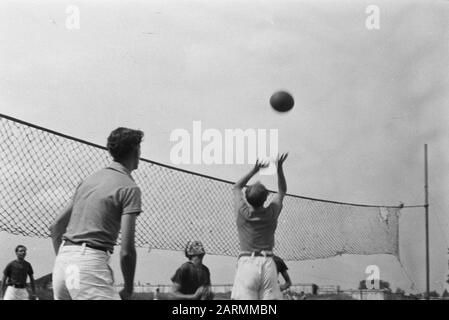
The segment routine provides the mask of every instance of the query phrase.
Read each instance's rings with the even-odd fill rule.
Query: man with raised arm
[[[252,177],[262,168],[268,167],[268,163],[257,161],[255,165],[251,171],[234,184],[233,189],[234,208],[240,245],[240,251],[231,298],[237,300],[274,300],[282,297],[278,280],[276,266],[273,259],[274,235],[276,230],[278,218],[282,208],[283,199],[287,191],[287,187],[283,169],[283,164],[289,153],[279,155],[276,161],[278,184],[278,192],[268,206],[263,206],[269,193],[264,185],[259,182],[249,185],[243,194],[243,189]]]
[[[141,213],[141,192],[131,175],[132,171],[138,168],[140,153],[140,146],[143,136],[142,131],[119,127],[110,133],[106,146],[114,161],[109,166],[91,175],[79,185],[72,200],[57,218],[50,228],[55,251],[57,255],[53,272],[53,287],[55,300],[109,300],[118,299],[113,286],[114,282],[112,270],[109,265],[109,259],[121,230],[121,241],[120,262],[124,280],[124,288],[119,292],[121,300],[130,299],[133,292],[133,286],[136,262],[136,254],[134,238],[136,217]]]

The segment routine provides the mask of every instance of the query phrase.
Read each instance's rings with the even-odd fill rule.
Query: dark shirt
[[[209,269],[204,265],[195,266],[191,261],[185,263],[178,268],[174,275],[171,279],[171,281],[180,285],[179,291],[183,294],[194,294],[200,286],[207,286],[211,284],[210,278],[210,274]]]
[[[7,265],[3,273],[8,279],[7,285],[11,286],[15,285],[22,286],[26,285],[27,276],[33,276],[33,271],[32,267],[30,263],[24,260],[20,261],[21,260],[14,260]]]
[[[277,271],[277,272],[282,274],[284,272],[288,270],[288,268],[284,261],[279,257],[275,255],[274,257],[273,255],[273,259],[276,265]]]

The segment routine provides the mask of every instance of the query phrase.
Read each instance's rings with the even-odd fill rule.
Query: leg
[[[257,259],[259,258],[251,257],[241,257],[238,261],[236,274],[233,286],[232,292],[231,299],[236,300],[259,300],[260,274],[260,267],[258,266]]]
[[[111,269],[108,264],[109,258],[107,254],[101,251],[88,248],[83,248],[76,260],[72,261],[72,273],[76,275],[79,281],[77,286],[73,286],[69,287],[70,294],[74,300],[117,300],[118,296],[114,290],[113,284],[114,284],[113,274]]]
[[[16,300],[15,298],[15,294],[14,289],[16,289],[10,286],[7,286],[3,299],[4,300]]]
[[[55,263],[52,276],[53,295],[55,300],[71,300],[71,297],[66,285],[66,278],[65,274],[66,264],[65,260],[66,258],[64,254],[60,253],[57,257]]]
[[[8,286],[5,293],[3,300],[29,300],[29,295],[27,289],[23,288],[15,288],[11,286]]]
[[[274,260],[270,257],[266,258],[263,258],[264,260],[262,271],[262,284],[260,294],[263,300],[282,300],[283,298],[282,292],[280,290],[280,286],[278,280],[277,269]]]

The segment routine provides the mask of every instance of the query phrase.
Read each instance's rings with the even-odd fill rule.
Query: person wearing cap
[[[138,168],[140,156],[140,145],[144,135],[142,131],[119,127],[111,132],[107,140],[107,148],[113,159],[109,166],[100,170],[86,178],[77,188],[72,200],[52,224],[50,228],[54,248],[57,256],[55,261],[52,278],[53,282],[53,291],[55,300],[125,300],[132,298],[136,261],[135,236],[135,227],[137,216],[142,212],[141,205],[141,191],[130,173]],[[114,277],[109,262],[120,231],[121,234],[120,264],[124,281],[124,287],[117,296],[114,287]]]
[[[289,153],[278,155],[276,162],[278,183],[278,192],[268,206],[263,206],[268,196],[268,191],[263,184],[257,182],[247,187],[244,194],[243,189],[252,177],[262,168],[266,168],[268,164],[258,160],[251,171],[234,184],[233,191],[234,208],[239,239],[240,251],[232,290],[231,299],[238,300],[276,300],[282,297],[278,280],[276,266],[273,256],[274,239],[278,218],[282,209],[283,201],[287,188],[285,177],[283,171],[283,164]]]
[[[33,273],[33,269],[31,265],[25,258],[27,250],[25,246],[19,244],[15,249],[17,259],[9,263],[4,270],[2,284],[2,292],[3,300],[34,300],[37,298],[35,288]],[[30,280],[32,295],[30,296],[26,288],[26,280],[29,275]]]
[[[185,255],[189,260],[180,266],[176,271],[174,275],[171,279],[172,283],[173,283],[171,295],[172,299],[183,300],[213,300],[213,294],[211,290],[210,270],[202,263],[205,253],[205,249],[200,241],[189,241],[185,248]]]

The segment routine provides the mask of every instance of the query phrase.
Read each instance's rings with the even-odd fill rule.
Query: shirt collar
[[[131,177],[131,171],[129,170],[124,166],[120,163],[115,161],[112,161],[108,167],[109,168],[110,168],[125,174]]]

